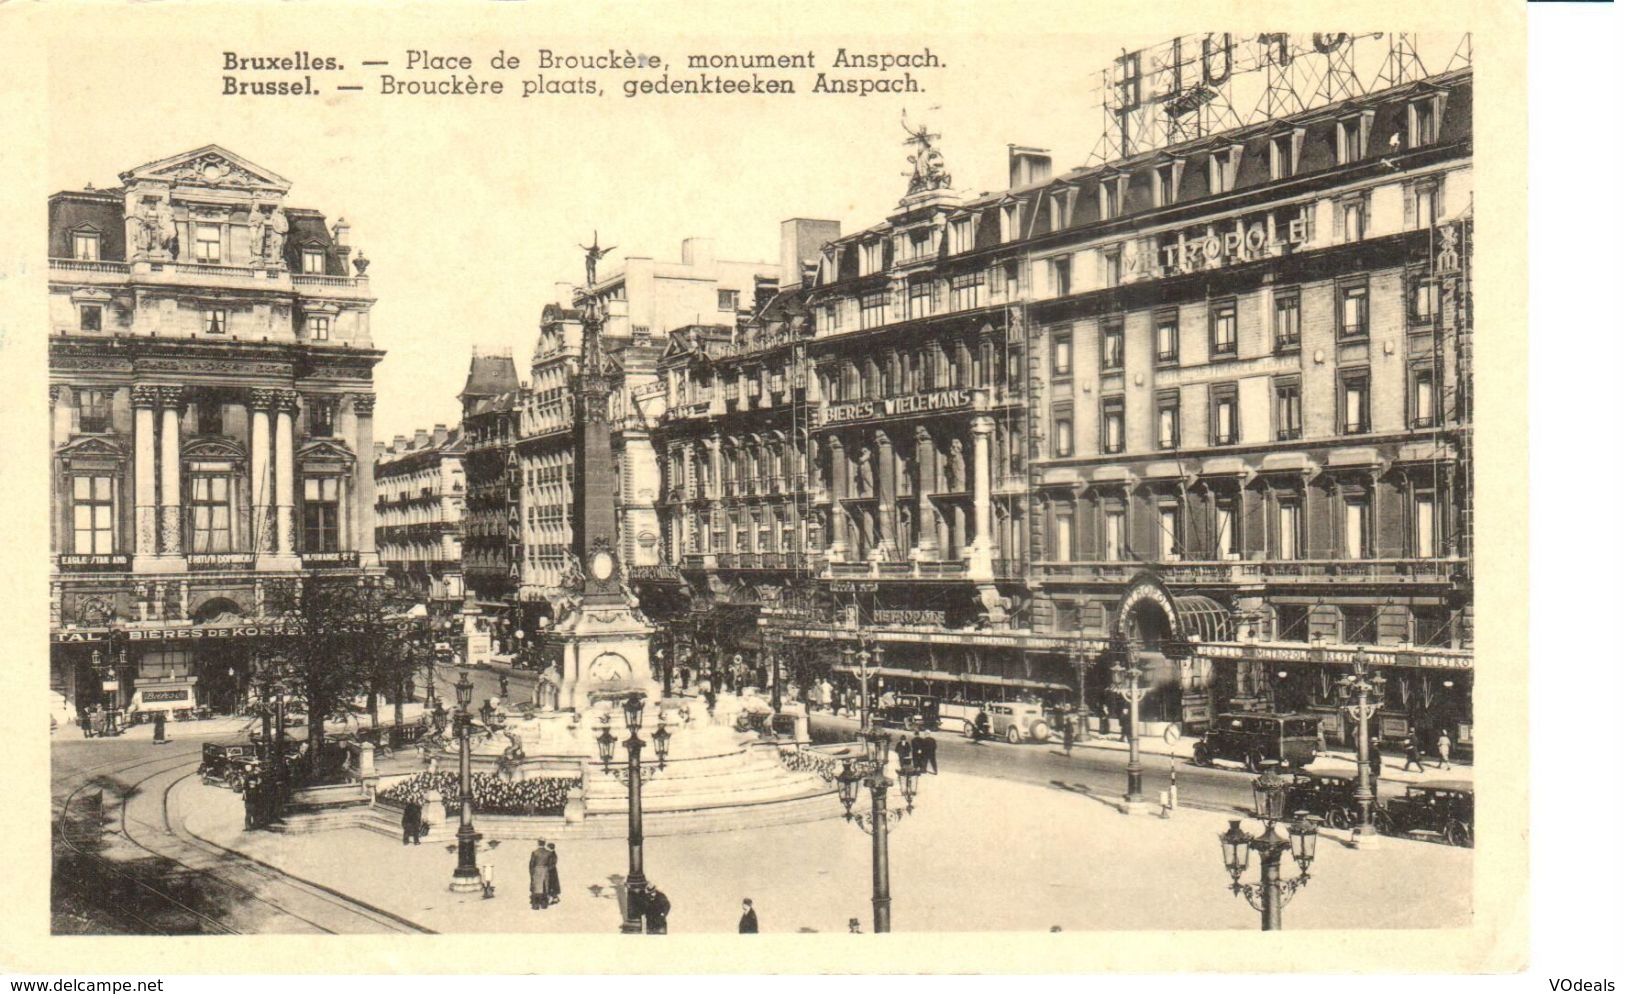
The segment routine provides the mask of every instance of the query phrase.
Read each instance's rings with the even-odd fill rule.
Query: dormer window
[[[1409,148],[1415,148],[1434,144],[1438,137],[1438,103],[1436,98],[1430,97],[1423,100],[1413,101],[1408,108]]]
[[[73,259],[80,261],[99,261],[100,256],[99,247],[100,240],[98,234],[92,230],[73,233]]]
[[[1273,137],[1269,144],[1269,165],[1271,179],[1277,181],[1295,176],[1298,170],[1299,154],[1303,132],[1301,128],[1291,132]]]
[[[305,274],[323,274],[325,270],[325,252],[319,248],[307,248],[302,250],[301,257],[301,272]]]
[[[1101,219],[1106,220],[1120,216],[1122,208],[1122,177],[1114,176],[1109,176],[1101,179],[1099,186],[1100,210]]]
[[[1337,123],[1337,159],[1339,165],[1346,165],[1364,158],[1366,154],[1366,139],[1368,132],[1370,118],[1366,113],[1359,116],[1342,119]]]
[[[863,243],[860,248],[861,275],[868,275],[880,272],[884,269],[883,258],[883,243],[877,240]]]
[[[1167,163],[1156,168],[1154,186],[1156,206],[1163,207],[1173,204],[1177,199],[1178,170],[1176,163]]]
[[[928,228],[921,228],[910,232],[908,238],[909,256],[910,260],[919,260],[928,258],[931,254],[932,231]]]
[[[1070,197],[1070,191],[1063,190],[1053,193],[1049,200],[1049,223],[1051,231],[1059,231],[1067,226],[1068,204]]]
[[[1021,203],[1012,201],[1001,209],[1001,241],[1010,242],[1018,239],[1021,235]]]
[[[1209,161],[1209,192],[1215,194],[1231,192],[1235,187],[1236,169],[1239,154],[1235,148],[1228,148],[1211,154]]]
[[[973,220],[969,217],[953,220],[949,225],[950,253],[957,254],[969,251],[974,247],[974,235]]]

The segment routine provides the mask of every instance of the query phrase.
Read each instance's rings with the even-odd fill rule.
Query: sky
[[[241,40],[235,50],[254,55],[332,54],[351,69],[365,58],[403,63],[409,49],[472,57],[475,76],[504,79],[512,90],[535,75],[536,49],[600,54],[611,47],[604,32],[555,34],[533,16],[435,19],[417,8],[356,8],[352,23],[321,23],[276,9],[220,21],[220,28],[134,39],[104,17],[95,33],[65,32],[57,43],[73,57],[50,58],[50,150],[47,173],[52,189],[116,186],[119,171],[214,142],[292,181],[288,202],[349,220],[352,244],[371,259],[372,337],[388,354],[376,369],[376,439],[457,420],[459,393],[473,347],[511,347],[524,379],[540,315],[557,282],[582,280],[581,250],[596,229],[603,244],[618,246],[599,272],[613,271],[627,253],[676,260],[684,237],[712,237],[719,258],[777,262],[779,221],[793,217],[835,218],[846,233],[879,222],[905,192],[907,164],[901,113],[937,132],[955,188],[971,194],[1006,187],[1008,143],[1052,149],[1057,173],[1084,163],[1101,134],[1098,75],[1122,49],[1153,43],[1158,35],[966,34],[962,26],[895,35],[786,33],[773,40],[730,32],[699,36],[618,23],[613,35],[616,51],[651,52],[683,65],[691,52],[814,52],[825,67],[839,50],[935,52],[947,68],[914,71],[926,93],[860,97],[810,94],[810,75],[794,97],[601,97],[480,98],[338,93],[323,78],[317,98],[221,96],[224,38]],[[521,69],[498,76],[487,67],[498,50],[521,56]]]

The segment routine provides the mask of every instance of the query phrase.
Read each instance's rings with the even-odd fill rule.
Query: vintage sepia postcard
[[[1526,920],[1523,15],[1518,4],[1096,10],[1057,4],[887,5],[242,4],[0,8],[8,130],[0,300],[10,533],[4,589],[17,734],[4,759],[7,829],[22,872],[6,911],[5,968],[109,973],[1507,971],[1524,962]]]

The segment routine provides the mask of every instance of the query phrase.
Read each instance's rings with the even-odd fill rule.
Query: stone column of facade
[[[160,548],[163,555],[182,555],[181,524],[181,479],[179,449],[179,416],[185,402],[183,389],[177,387],[160,387],[159,400],[161,406],[160,447],[161,478],[160,483]]]
[[[275,390],[253,390],[250,396],[251,421],[250,444],[250,488],[252,552],[268,554],[271,550],[271,479],[272,447],[270,423],[270,411],[275,403]]]
[[[157,530],[156,467],[154,413],[159,400],[157,387],[137,386],[132,389],[132,402],[134,410],[135,458],[135,494],[136,556],[153,557],[157,552]]]
[[[355,446],[357,474],[354,503],[356,508],[354,538],[354,546],[359,553],[360,566],[375,566],[378,562],[375,540],[374,513],[376,498],[372,456],[373,450],[373,415],[376,399],[374,394],[360,394],[353,397],[353,406],[355,414]]]
[[[276,392],[275,460],[276,549],[278,556],[294,556],[293,541],[294,499],[294,458],[293,454],[294,414],[297,409],[297,394],[292,390]]]
[[[896,458],[890,438],[885,431],[877,431],[875,435],[876,453],[876,481],[878,526],[879,530],[877,552],[879,558],[889,560],[897,558],[897,541],[895,531],[896,475]]]
[[[979,415],[973,418],[971,426],[973,441],[973,500],[975,537],[971,545],[971,570],[973,575],[992,576],[992,518],[991,485],[992,473],[990,445],[995,426],[991,416]]]
[[[936,488],[937,472],[937,453],[935,443],[928,429],[922,425],[915,430],[915,452],[917,472],[917,487],[918,509],[916,517],[918,559],[935,560],[941,558],[938,537],[939,520],[931,495]]]
[[[845,561],[848,549],[846,512],[842,502],[848,495],[849,473],[844,446],[839,436],[831,436],[826,443],[830,454],[830,482],[832,502],[829,524],[830,558],[834,561]]]

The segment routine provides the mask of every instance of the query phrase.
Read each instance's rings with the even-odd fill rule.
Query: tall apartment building
[[[450,614],[462,608],[464,593],[461,531],[467,488],[462,461],[464,447],[461,429],[436,424],[432,430],[418,430],[412,439],[397,435],[389,445],[376,444],[374,465],[378,556],[400,592],[416,599],[431,615]]]
[[[232,706],[243,692],[257,644],[278,630],[266,604],[314,574],[376,574],[373,520],[372,368],[384,355],[372,347],[366,258],[351,253],[346,222],[286,202],[290,181],[213,145],[132,168],[115,187],[56,193],[48,200],[51,436],[51,684],[67,708],[98,704],[144,712]]]
[[[1358,651],[1389,677],[1378,731],[1393,737],[1412,724],[1471,740],[1471,69],[1432,76],[1058,175],[1042,150],[1011,147],[1011,188],[968,199],[951,192],[939,171],[918,173],[895,213],[855,234],[829,239],[811,284],[796,291],[788,342],[754,352],[703,326],[684,330],[666,361],[667,546],[692,583],[728,585],[727,565],[760,569],[787,542],[772,508],[779,411],[805,411],[807,516],[796,528],[825,591],[818,610],[784,622],[785,635],[835,649],[861,639],[884,646],[887,683],[971,698],[1032,693],[1116,714],[1109,669],[1131,650],[1156,658],[1142,715],[1150,728],[1199,729],[1223,709],[1269,706],[1322,713],[1329,739],[1345,738],[1336,685]],[[790,356],[784,380],[807,376],[804,408],[771,387],[778,359],[741,371],[740,358]]]
[[[459,399],[462,406],[462,459],[467,490],[462,531],[464,585],[484,612],[496,614],[510,610],[519,581],[521,559],[519,471],[513,444],[518,435],[518,406],[524,398],[510,350],[498,350],[477,350],[471,359],[469,373]]]

